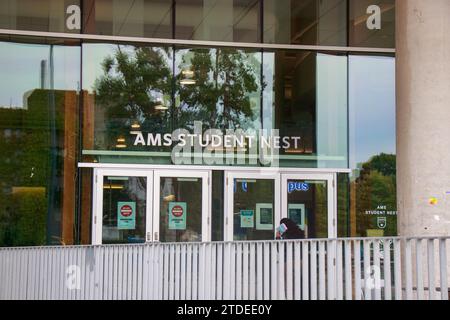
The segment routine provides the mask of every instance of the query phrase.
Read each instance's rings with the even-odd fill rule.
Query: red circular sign
[[[176,217],[181,217],[183,214],[183,209],[182,207],[177,205],[172,208],[172,215]]]
[[[131,206],[127,205],[125,205],[121,207],[120,212],[122,216],[127,217],[131,216],[133,212]]]

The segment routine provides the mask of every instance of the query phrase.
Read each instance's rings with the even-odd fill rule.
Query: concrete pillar
[[[398,224],[400,236],[450,236],[450,0],[396,0],[397,96],[397,134],[398,160],[397,164],[398,202],[399,217]],[[429,204],[430,198],[437,198],[437,204]]]
[[[396,0],[396,44],[397,128],[397,168],[398,228],[400,236],[450,236],[450,18],[450,0]],[[422,276],[425,281],[425,286],[429,287],[427,269],[427,251],[426,246],[422,252]],[[436,258],[440,256],[437,247],[435,247],[435,284],[440,284],[439,262]],[[418,280],[416,256],[414,246],[412,260],[414,285]],[[447,271],[450,265],[450,241],[447,241]],[[438,199],[436,204],[429,203],[432,198]],[[405,282],[406,269],[403,264],[403,274]],[[450,284],[450,273],[447,273],[447,283]],[[428,297],[430,291],[425,291],[425,296]]]

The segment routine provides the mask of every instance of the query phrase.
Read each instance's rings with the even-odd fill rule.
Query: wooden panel
[[[81,174],[82,183],[81,190],[81,219],[80,223],[81,227],[81,232],[80,236],[81,240],[81,244],[91,244],[91,224],[92,202],[92,170],[82,169]],[[84,91],[83,94],[83,104],[82,135],[82,149],[93,149],[94,145],[94,119],[95,105],[94,96]]]
[[[74,244],[74,225],[76,198],[76,172],[78,130],[77,131],[78,119],[78,98],[76,92],[72,91],[66,91],[64,99],[64,108],[63,112],[64,116],[64,143],[63,148],[64,152],[63,165],[63,192],[61,196],[62,206],[61,228],[62,232],[62,243],[68,245]]]

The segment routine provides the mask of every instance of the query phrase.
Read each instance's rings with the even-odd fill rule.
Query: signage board
[[[136,229],[136,203],[134,202],[118,202],[117,209],[117,216],[118,214],[117,223],[117,228],[120,230],[132,230]]]
[[[241,224],[241,228],[254,228],[254,210],[241,210],[240,212]]]
[[[256,204],[256,229],[259,230],[273,230],[273,219],[274,221],[273,212],[273,205],[270,203],[260,203]]]
[[[288,207],[288,218],[295,222],[301,230],[305,231],[306,219],[306,215],[305,204],[289,204]]]
[[[170,201],[168,210],[169,218],[169,230],[186,230],[187,208],[187,203],[185,202],[171,202]]]

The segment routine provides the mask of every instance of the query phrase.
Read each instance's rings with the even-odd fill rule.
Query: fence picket
[[[389,300],[394,299],[437,299],[448,300],[448,283],[447,238],[381,238],[284,241],[209,243],[195,243],[88,246],[68,247],[0,248],[0,298],[5,300],[16,299],[159,299],[200,299],[251,300],[286,299],[290,300],[363,299]],[[68,287],[69,266],[79,267],[81,288],[73,290]]]

